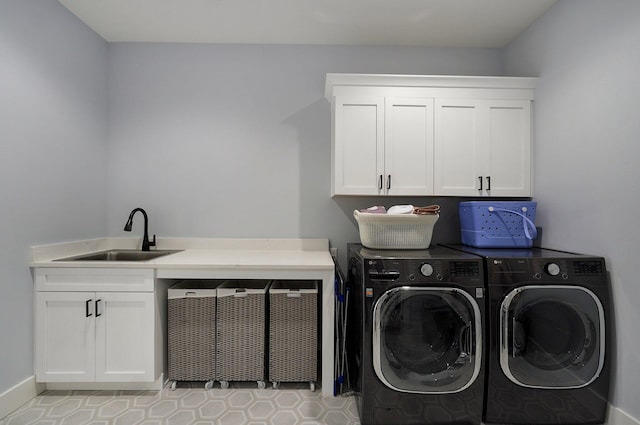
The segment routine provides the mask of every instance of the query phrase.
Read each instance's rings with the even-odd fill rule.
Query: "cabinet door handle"
[[[491,177],[489,176],[486,177],[487,181],[487,189],[485,190],[490,191],[491,189]]]
[[[89,306],[92,300],[91,299],[87,299],[85,303],[85,317],[91,317],[92,315],[92,313],[90,313],[90,308]]]
[[[100,317],[101,315],[98,308],[101,301],[101,299],[99,299],[95,301],[95,309],[96,317]]]
[[[391,186],[391,175],[388,175],[387,184],[387,190],[390,190]]]
[[[480,186],[478,190],[483,190],[483,178],[482,176],[478,176],[478,181],[479,179]]]
[[[379,190],[382,190],[383,186],[383,175],[379,175],[379,185],[378,183]]]

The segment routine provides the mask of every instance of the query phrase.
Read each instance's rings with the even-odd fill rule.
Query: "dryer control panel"
[[[605,273],[604,261],[598,258],[577,260],[560,258],[556,259],[533,260],[532,264],[533,268],[532,272],[534,280],[539,280],[557,278],[557,279],[566,280],[589,277],[602,277]]]
[[[493,279],[507,284],[519,281],[547,281],[591,280],[591,278],[602,279],[606,272],[604,260],[596,257],[588,258],[583,259],[563,258],[492,258],[487,260],[489,274]]]
[[[455,281],[469,281],[482,280],[482,270],[480,261],[472,260],[451,260],[429,259],[367,259],[365,269],[369,280],[382,281],[428,282]]]

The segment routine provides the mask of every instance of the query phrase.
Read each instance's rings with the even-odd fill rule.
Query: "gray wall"
[[[535,197],[539,203],[539,223],[544,229],[544,244],[553,247],[605,256],[610,273],[615,306],[616,349],[610,354],[614,360],[614,386],[612,403],[636,418],[640,418],[637,387],[640,374],[640,321],[638,272],[636,268],[640,230],[638,226],[640,168],[637,161],[640,156],[638,97],[640,93],[640,2],[633,0],[600,1],[596,0],[562,0],[505,50],[505,62],[508,73],[514,75],[540,75],[536,92],[534,133]]]
[[[0,5],[0,322],[0,394],[33,374],[33,287],[28,266],[29,245],[104,236],[106,230],[106,43],[82,24],[57,2],[49,0],[1,0]]]
[[[419,206],[440,201],[445,208],[434,238],[451,239],[447,230],[457,218],[456,201],[430,199],[330,198],[330,105],[324,96],[325,75],[330,72],[495,75],[501,73],[501,54],[494,50],[406,48],[291,46],[236,46],[120,43],[111,45],[109,52],[109,114],[108,213],[109,234],[119,236],[130,209],[139,205],[146,209],[150,217],[150,231],[161,236],[289,238],[328,238],[341,254],[346,250],[346,243],[358,240],[357,228],[352,216],[353,208],[375,205],[412,202]]]

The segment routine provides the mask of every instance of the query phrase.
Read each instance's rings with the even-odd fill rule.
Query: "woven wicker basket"
[[[269,282],[265,280],[234,280],[223,283],[218,289],[217,324],[216,380],[225,381],[263,381],[265,377],[265,334],[266,294]]]
[[[215,349],[216,327],[216,289],[217,283],[212,281],[192,281],[181,282],[168,289],[168,379],[172,381],[211,381],[215,379]]]
[[[318,294],[317,283],[313,281],[274,281],[269,291],[270,310],[269,319],[269,380],[275,382],[312,382],[317,380],[317,359],[318,355],[317,312]]]

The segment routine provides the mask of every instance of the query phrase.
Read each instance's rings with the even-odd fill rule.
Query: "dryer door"
[[[451,393],[462,391],[474,382],[480,372],[482,349],[482,338],[480,310],[476,301],[467,293],[456,288],[426,288],[405,286],[391,289],[382,294],[373,306],[373,359],[374,369],[379,379],[387,386],[397,391],[414,393],[435,394]]]
[[[604,363],[605,332],[603,307],[596,295],[588,289],[580,286],[544,286],[532,285],[520,287],[510,292],[502,302],[500,313],[500,361],[503,372],[512,382],[525,387],[555,389],[578,388],[588,385],[598,377]]]

